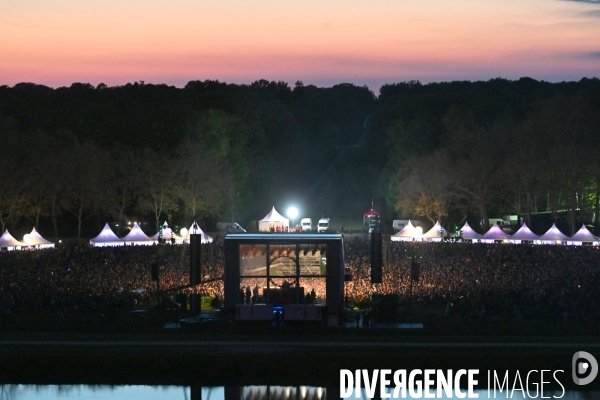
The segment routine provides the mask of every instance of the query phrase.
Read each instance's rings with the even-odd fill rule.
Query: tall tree
[[[177,210],[177,185],[175,180],[177,176],[177,171],[176,164],[170,160],[167,156],[162,153],[157,153],[147,148],[142,150],[139,161],[140,173],[140,187],[137,208],[142,214],[147,213],[151,213],[156,224],[156,228],[158,231],[160,222],[161,216],[168,215]]]
[[[96,145],[89,142],[80,143],[77,139],[72,139],[69,150],[71,154],[67,163],[66,180],[63,194],[65,203],[64,208],[76,218],[77,222],[77,238],[81,239],[82,224],[98,211],[105,200],[103,187],[108,184],[106,170],[110,162],[108,154]]]

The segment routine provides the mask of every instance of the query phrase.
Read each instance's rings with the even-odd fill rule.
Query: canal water
[[[339,391],[330,389],[329,396],[327,388],[312,386],[279,386],[275,385],[211,387],[187,386],[112,385],[40,385],[4,384],[0,387],[0,400],[129,400],[133,399],[154,400],[302,400],[334,400],[339,397]],[[579,391],[567,390],[561,391],[543,392],[543,398],[560,398],[566,400],[577,400],[600,399],[600,391]],[[541,393],[531,392],[529,395],[520,391],[488,394],[488,390],[479,390],[474,392],[481,399],[493,398],[498,399],[519,399],[542,398]],[[360,399],[365,400],[369,399],[364,390]],[[331,392],[335,392],[335,397],[331,396]],[[356,399],[354,395],[349,399]],[[444,399],[449,397],[438,397]]]

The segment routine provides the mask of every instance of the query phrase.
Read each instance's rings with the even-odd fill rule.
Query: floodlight
[[[298,209],[295,207],[290,207],[288,210],[288,215],[291,219],[295,219],[298,215]]]
[[[180,231],[180,235],[183,237],[184,237],[188,236],[188,232],[189,233],[187,228],[183,227]]]
[[[422,228],[420,227],[416,227],[414,231],[415,235],[417,236],[421,236],[423,232]]]

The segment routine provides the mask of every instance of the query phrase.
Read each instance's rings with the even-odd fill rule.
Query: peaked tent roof
[[[364,216],[379,215],[380,215],[376,210],[372,208],[372,209],[368,211],[365,214],[364,212]]]
[[[482,239],[493,240],[501,240],[506,239],[510,236],[504,232],[497,224],[498,223],[494,223],[494,225],[481,237]]]
[[[169,226],[167,222],[168,221],[165,221],[162,226],[163,230],[162,239],[169,240],[173,237],[171,236],[176,236]],[[152,240],[158,241],[159,237],[160,231],[154,235],[150,237],[148,237]]]
[[[126,242],[152,242],[152,238],[151,240],[142,230],[137,222],[136,222],[129,233],[125,236],[122,240]]]
[[[408,224],[401,230],[391,237],[414,237],[415,235],[415,228],[412,224],[410,220],[409,220]]]
[[[545,233],[541,236],[540,235],[539,240],[554,241],[566,241],[571,239],[565,235],[556,227],[554,223],[553,223],[552,227]]]
[[[512,240],[538,240],[539,236],[532,232],[525,223],[524,223],[520,229],[514,234],[509,238]]]
[[[26,244],[29,245],[39,245],[45,247],[54,247],[54,243],[47,240],[40,235],[34,227],[29,235],[29,239]]]
[[[18,247],[25,246],[27,245],[15,239],[8,231],[8,229],[6,229],[4,233],[0,238],[0,248],[14,247]]]
[[[390,236],[391,241],[408,241],[422,238],[421,234],[423,230],[414,226],[410,220],[404,228],[394,235]]]
[[[289,223],[289,219],[286,218],[279,214],[273,206],[272,210],[262,219],[258,222],[282,222]]]
[[[460,229],[461,237],[463,239],[481,239],[482,235],[479,234],[472,229],[468,223],[469,222],[465,222],[464,226]]]
[[[90,239],[90,244],[94,245],[102,243],[109,243],[116,244],[116,242],[122,243],[124,239],[121,239],[113,232],[108,223],[107,222],[99,235],[94,238]]]
[[[584,224],[583,224],[580,230],[575,233],[570,239],[571,241],[580,242],[592,242],[599,241],[600,239],[591,233]]]
[[[194,234],[200,234],[202,238],[200,243],[211,243],[213,242],[213,238],[208,235],[206,235],[204,231],[200,228],[196,221],[194,221],[190,227],[188,231],[188,235],[187,240],[189,240],[189,235]]]
[[[427,238],[439,238],[447,236],[447,232],[441,225],[439,221],[437,221],[435,225],[427,232],[420,237]],[[442,232],[440,235],[440,231]]]

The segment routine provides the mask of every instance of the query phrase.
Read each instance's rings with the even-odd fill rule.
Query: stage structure
[[[228,234],[225,239],[224,302],[225,310],[235,311],[237,321],[260,321],[278,323],[293,321],[314,321],[325,320],[328,326],[338,326],[344,290],[344,264],[343,239],[341,234],[260,234]]]

